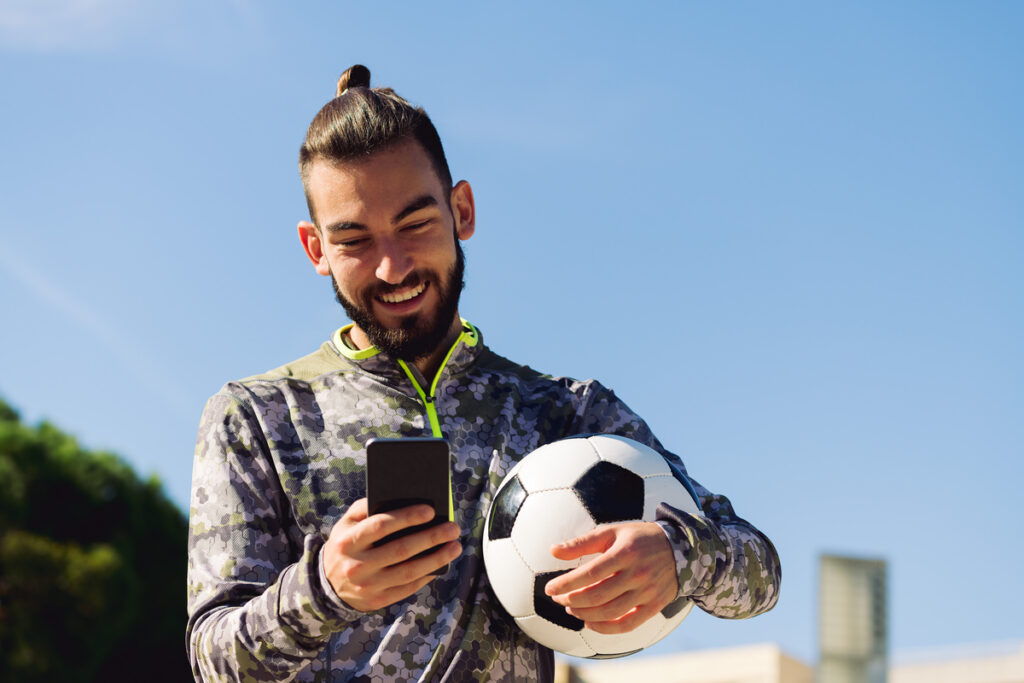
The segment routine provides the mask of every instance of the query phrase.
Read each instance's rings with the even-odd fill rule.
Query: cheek
[[[336,288],[339,289],[346,298],[352,299],[354,295],[358,295],[361,290],[365,289],[365,284],[360,284],[361,280],[358,268],[354,268],[352,263],[348,260],[340,262],[336,260],[331,262],[331,275],[334,280]]]

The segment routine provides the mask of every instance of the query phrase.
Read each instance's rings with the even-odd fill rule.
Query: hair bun
[[[336,97],[342,95],[347,89],[357,87],[370,87],[370,72],[368,68],[360,64],[356,64],[351,67],[340,76],[337,83],[336,93]]]

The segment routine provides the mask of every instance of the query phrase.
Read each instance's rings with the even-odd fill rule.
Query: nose
[[[395,241],[380,242],[379,261],[375,273],[377,278],[390,284],[397,285],[404,281],[413,269],[412,254]]]

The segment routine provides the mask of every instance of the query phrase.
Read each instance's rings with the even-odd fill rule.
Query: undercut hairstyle
[[[299,153],[299,168],[311,219],[319,227],[310,194],[309,178],[314,162],[343,163],[364,159],[375,153],[409,140],[416,140],[427,154],[447,196],[452,188],[452,179],[438,133],[422,107],[415,107],[390,88],[370,88],[370,73],[367,67],[357,64],[345,71],[338,80],[335,97],[320,110],[311,123]]]

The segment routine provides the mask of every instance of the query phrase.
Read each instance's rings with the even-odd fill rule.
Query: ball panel
[[[648,646],[652,645],[666,637],[669,634],[678,626],[679,626],[692,609],[694,603],[688,599],[680,611],[676,613],[676,615],[670,619],[665,619],[660,632],[655,635],[648,644]]]
[[[536,615],[515,618],[518,626],[530,637],[548,647],[570,655],[585,657],[590,656],[595,653],[582,639],[579,633],[561,627],[551,623]]]
[[[527,495],[517,476],[513,476],[504,481],[491,504],[488,520],[488,537],[492,540],[509,538],[517,515],[521,506]]]
[[[597,523],[639,520],[642,516],[644,511],[644,480],[629,470],[610,462],[601,461],[586,471],[576,482],[573,487],[583,504]]]
[[[680,596],[660,611],[661,615],[667,620],[674,620],[678,615],[680,621],[686,616],[693,605],[692,601],[687,596]]]
[[[484,544],[484,561],[487,569],[487,573],[493,592],[507,612],[514,617],[534,614],[532,594],[526,589],[534,582],[534,574],[520,557],[511,539],[502,539]]]
[[[573,568],[581,564],[579,559],[569,561],[557,559],[550,554],[551,546],[565,541],[587,532],[596,526],[590,514],[571,490],[563,489],[529,494],[520,509],[511,537],[524,561],[534,572],[553,571]],[[532,588],[528,585],[524,588],[528,591]]]
[[[564,574],[569,570],[539,573],[535,576],[533,596],[533,612],[547,620],[564,628],[578,632],[583,630],[584,626],[583,621],[567,613],[564,607],[560,605],[544,592],[544,588],[548,582]]]
[[[664,502],[682,511],[700,515],[700,509],[687,491],[680,486],[678,481],[670,475],[650,477],[644,480],[645,492],[642,518],[647,521],[654,521],[656,517],[656,511],[659,504]]]
[[[552,489],[571,487],[580,473],[600,461],[586,438],[564,440],[543,446],[534,451],[522,462],[518,475],[524,488],[531,493]]]
[[[666,621],[660,614],[656,614],[631,632],[622,634],[603,634],[587,629],[582,632],[581,637],[596,653],[624,655],[645,647],[651,643],[658,635]]]
[[[587,438],[596,450],[601,460],[611,462],[626,468],[642,477],[670,474],[670,468],[664,457],[655,450],[637,442],[617,435],[594,435]]]

